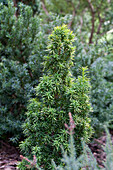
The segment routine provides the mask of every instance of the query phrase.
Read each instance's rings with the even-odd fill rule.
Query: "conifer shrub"
[[[20,2],[21,4],[21,2],[27,5],[31,6],[32,10],[33,10],[33,14],[37,13],[38,15],[40,13],[41,3],[40,2],[42,1],[38,0],[26,0],[20,1],[22,0],[16,0],[18,5]]]
[[[92,152],[88,146],[82,141],[83,152],[81,156],[77,158],[76,153],[75,146],[74,142],[75,142],[73,138],[73,133],[72,133],[74,128],[72,120],[70,118],[70,127],[68,129],[70,135],[69,146],[69,154],[67,154],[67,152],[62,149],[63,150],[62,157],[62,161],[64,164],[64,166],[58,165],[60,166],[56,166],[55,162],[53,161],[52,160],[54,167],[53,169],[58,170],[81,170],[79,169],[86,170],[102,170],[100,169],[107,170],[111,170],[113,166],[113,146],[111,136],[107,128],[105,126],[106,136],[106,144],[104,146],[102,145],[103,150],[105,153],[106,157],[103,161],[103,167],[98,164],[96,159],[92,153]],[[36,163],[35,166],[36,167],[38,167]],[[41,170],[41,168],[39,169]]]
[[[52,162],[51,160],[53,166],[52,170],[81,170],[79,169],[86,170],[102,170],[100,169],[107,170],[111,170],[113,166],[113,146],[111,136],[107,128],[105,126],[106,136],[106,143],[103,147],[102,145],[103,151],[104,151],[106,155],[106,159],[104,159],[103,163],[103,167],[98,164],[96,160],[89,147],[82,141],[82,150],[83,148],[82,156],[81,154],[78,158],[76,154],[75,142],[73,137],[75,125],[75,123],[73,120],[71,113],[69,113],[70,122],[70,126],[69,127],[66,123],[65,126],[68,131],[66,132],[70,135],[69,146],[69,153],[67,153],[67,151],[62,148],[62,157],[61,162],[62,160],[63,165],[59,165],[57,166],[53,159]],[[37,159],[35,155],[33,156],[33,160],[29,160],[28,158],[21,155],[20,154],[21,159],[27,164],[23,167],[21,163],[21,161],[18,165],[18,166],[20,169],[20,170],[24,168],[25,169],[27,168],[32,170],[33,169],[40,170],[44,170],[38,164]]]
[[[90,87],[89,83],[89,79],[87,78],[85,73],[87,69],[84,67],[82,75],[75,80],[72,75],[70,71],[70,67],[72,66],[73,53],[75,49],[73,46],[74,36],[67,27],[66,24],[62,26],[55,27],[52,33],[49,37],[48,49],[49,55],[44,57],[44,65],[45,73],[41,79],[39,84],[36,88],[36,98],[32,98],[28,106],[27,117],[26,121],[23,125],[24,133],[26,138],[20,145],[21,150],[23,151],[24,155],[31,159],[33,155],[35,155],[39,164],[46,169],[51,169],[51,159],[54,159],[57,163],[60,162],[61,156],[61,150],[60,146],[62,145],[68,151],[68,135],[64,127],[64,123],[68,121],[68,112],[71,112],[76,125],[74,137],[77,150],[76,151],[79,156],[81,149],[81,139],[82,137],[86,143],[91,136],[92,130],[90,126],[90,119],[88,118],[88,114],[91,109],[88,96]]]
[[[20,8],[19,5],[21,2],[24,4],[31,6],[32,10],[33,10],[33,14],[37,13],[38,15],[40,13],[40,9],[41,5],[40,0],[0,0],[0,3],[4,3],[2,4],[8,6],[8,3],[9,1],[14,3],[14,5],[17,9],[16,8],[17,12],[18,15],[19,9]]]
[[[28,100],[29,100],[30,96],[34,96],[34,86],[38,84],[39,78],[42,73],[42,67],[41,63],[43,60],[43,56],[45,53],[44,48],[45,50],[45,38],[40,25],[40,21],[38,16],[33,16],[33,12],[30,7],[22,4],[20,4],[20,15],[16,18],[15,13],[16,9],[14,8],[13,3],[8,2],[8,6],[4,6],[1,2],[0,7],[0,137],[6,137],[4,136],[10,137],[14,141],[18,140],[19,136],[21,135],[22,131],[21,125],[25,118],[26,105]]]
[[[113,128],[112,124],[113,120],[113,58],[112,54],[113,50],[113,45],[108,42],[103,42],[99,43],[99,41],[96,45],[89,45],[91,46],[81,43],[77,38],[74,43],[76,46],[76,50],[74,56],[74,64],[72,70],[74,76],[76,77],[81,74],[81,67],[88,67],[89,74],[90,78],[91,88],[91,94],[90,92],[91,98],[91,104],[93,108],[93,112],[91,112],[91,115],[92,125],[95,129],[97,133],[101,131],[100,129],[104,129],[104,123],[108,124],[108,127]]]

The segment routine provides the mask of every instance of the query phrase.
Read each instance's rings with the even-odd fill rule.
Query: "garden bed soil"
[[[7,142],[5,142],[2,140],[0,140],[0,170],[16,170],[17,168],[16,169],[18,161],[20,161],[20,156],[19,152],[16,147],[12,146]]]
[[[15,147],[10,145],[8,142],[4,142],[3,140],[0,140],[0,170],[17,170],[17,165],[20,160],[21,162],[19,150]],[[96,139],[94,139],[92,143],[89,144],[89,146],[100,167],[103,168],[104,168],[103,161],[105,161],[106,157],[106,155],[102,147],[103,144],[105,147],[106,139],[106,134],[104,133],[100,138]],[[112,142],[113,144],[113,132],[111,132],[111,136]]]

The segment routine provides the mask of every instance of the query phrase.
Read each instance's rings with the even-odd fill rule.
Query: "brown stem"
[[[15,7],[17,7],[17,3],[16,0],[13,0],[14,6]]]
[[[94,32],[95,22],[95,15],[94,8],[90,1],[91,0],[87,0],[88,3],[91,11],[92,18],[91,22],[92,20],[92,25],[90,38],[89,39],[89,44],[93,43],[92,42]]]
[[[97,30],[97,34],[101,33],[100,32],[100,31],[102,24],[103,21],[101,17],[100,18],[100,13],[98,13],[99,21],[99,25]]]
[[[69,28],[71,28],[73,22],[76,14],[75,12],[75,8],[74,7],[73,12],[72,18],[68,25]]]
[[[42,2],[42,8],[47,16],[50,18],[49,12],[48,11],[45,5],[44,0],[42,0],[41,4]]]
[[[33,77],[32,73],[30,69],[28,69],[28,72],[31,78],[33,78]]]
[[[17,7],[17,1],[15,0],[13,0],[14,6],[15,7]],[[15,15],[17,18],[18,14],[17,9],[16,8]]]
[[[76,10],[79,6],[79,3],[75,9],[75,7],[73,3],[72,2],[73,11],[72,18],[68,25],[69,28],[71,28],[73,22],[76,15]]]

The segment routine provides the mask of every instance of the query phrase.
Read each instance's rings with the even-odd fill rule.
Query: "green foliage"
[[[65,0],[59,1],[61,0],[54,1],[56,0],[49,0],[51,1],[45,0],[45,4],[49,10],[50,11],[59,15],[63,15],[62,16],[66,14],[71,10],[72,10],[72,8],[71,1],[68,1],[68,4]]]
[[[70,67],[72,66],[73,62],[72,63],[74,48],[72,44],[74,40],[74,36],[64,24],[63,26],[55,27],[53,32],[49,37],[49,42],[48,47],[49,55],[45,56],[44,67],[45,73],[41,79],[39,84],[36,88],[36,93],[37,97],[30,100],[30,102],[28,106],[27,117],[26,121],[23,126],[26,139],[22,142],[20,146],[22,150],[26,156],[31,159],[32,155],[36,155],[38,163],[44,167],[45,169],[50,168],[51,160],[53,157],[58,164],[60,160],[61,151],[60,146],[63,145],[65,149],[68,149],[68,144],[67,140],[68,136],[64,127],[64,123],[68,120],[68,112],[72,113],[76,126],[74,138],[76,141],[77,154],[80,154],[81,148],[81,139],[82,137],[86,143],[91,135],[92,130],[89,123],[90,119],[88,118],[88,114],[91,108],[88,95],[90,86],[89,85],[89,81],[85,73],[87,69],[85,67],[83,70],[82,76],[78,77],[75,81],[73,78],[70,71]]]
[[[13,1],[17,7],[18,8],[18,12],[20,7],[19,6],[19,5],[21,2],[26,5],[30,6],[32,8],[33,12],[33,14],[39,14],[40,12],[41,5],[40,0],[22,0],[24,1],[18,0],[13,0]]]
[[[70,152],[69,156],[66,152],[63,151],[63,157],[62,162],[64,163],[64,167],[60,166],[57,167],[53,161],[54,169],[57,170],[79,170],[81,167],[81,169],[85,169],[92,170],[92,169],[97,170],[103,169],[104,170],[112,169],[113,165],[113,148],[112,144],[111,137],[107,129],[106,128],[107,139],[106,144],[107,145],[103,146],[104,151],[106,154],[106,160],[102,163],[104,163],[104,168],[100,168],[98,164],[91,151],[86,144],[83,143],[83,154],[78,158],[76,158],[76,154],[75,149],[72,148],[75,148],[73,137],[74,136],[70,135]],[[75,156],[72,156],[73,155]]]
[[[45,47],[45,38],[43,33],[41,30],[40,21],[38,17],[36,16],[33,17],[33,12],[31,8],[20,3],[20,14],[17,19],[15,15],[15,10],[16,10],[13,6],[13,4],[9,2],[8,7],[0,5],[0,88],[0,136],[6,134],[10,137],[15,134],[17,138],[21,135],[21,124],[25,117],[26,105],[29,98],[34,95],[34,91],[33,87],[38,84],[39,78],[42,73],[42,67],[41,63],[43,60],[43,56],[45,53],[44,49]]]
[[[34,14],[37,13],[39,14],[40,13],[40,9],[41,5],[40,0],[23,0],[22,3],[23,3],[27,5],[31,6],[32,10],[33,10]],[[17,2],[21,2],[21,1],[22,0],[17,0]]]
[[[100,128],[103,128],[103,124],[107,123],[108,124],[110,128],[112,128],[113,114],[113,70],[112,51],[112,44],[108,44],[108,42],[103,42],[99,43],[95,46],[96,45],[87,45],[80,43],[77,39],[75,42],[76,48],[74,60],[74,65],[72,69],[73,73],[75,76],[76,78],[81,72],[81,67],[89,66],[88,67],[91,85],[91,101],[93,109],[93,112],[90,114],[92,119],[92,125],[98,130],[100,130]]]
[[[4,3],[2,4],[6,5],[8,4],[7,0],[0,0],[0,3]]]
[[[70,28],[75,32],[77,33],[81,40],[83,42],[91,44],[91,43],[95,43],[97,39],[101,38],[105,33],[111,29],[112,29],[113,25],[113,5],[112,1],[104,0],[105,1],[99,0],[94,0],[96,1],[90,0],[61,0],[63,1],[57,0],[44,0],[42,1],[45,6],[46,11],[43,8],[42,12],[43,11],[45,17],[48,18],[51,13],[55,14],[59,16],[64,16],[69,15],[71,18],[71,22],[69,19],[68,24],[69,28]]]
[[[14,6],[17,7],[18,12],[20,7],[19,6],[19,4],[22,2],[24,4],[28,5],[32,8],[33,12],[33,14],[37,14],[35,13],[39,14],[40,12],[41,5],[40,0],[0,0],[0,3],[4,3],[2,4],[8,6],[8,2],[11,1],[9,2],[13,2]]]
[[[103,125],[106,121],[112,129],[113,115],[113,87],[113,61],[112,50],[113,46],[111,42],[112,42],[113,32],[112,28],[113,26],[113,3],[107,0],[103,1],[95,0],[96,1],[90,0],[71,0],[67,1],[61,0],[63,1],[55,0],[46,0],[42,3],[44,3],[49,15],[45,15],[46,13],[44,10],[41,16],[44,20],[44,24],[46,27],[46,31],[47,29],[49,33],[53,25],[54,26],[61,24],[61,20],[63,17],[65,23],[75,32],[77,39],[74,43],[77,48],[76,48],[74,60],[73,73],[76,77],[81,74],[80,68],[88,66],[92,89],[91,92],[91,102],[94,109],[91,115],[93,120],[92,122],[93,126],[99,129],[99,127],[103,127]],[[52,15],[56,16],[58,17],[52,17]],[[67,17],[69,18],[67,21]],[[49,20],[49,25],[48,23]]]
[[[105,128],[106,134],[106,145],[104,146],[102,146],[104,151],[106,155],[106,160],[103,161],[103,163],[104,167],[102,168],[99,166],[96,160],[88,146],[82,140],[83,146],[82,144],[83,150],[82,155],[78,157],[76,156],[76,152],[73,135],[74,132],[73,131],[75,127],[75,124],[73,120],[72,116],[70,116],[71,113],[69,113],[70,120],[70,126],[66,125],[68,124],[65,125],[67,128],[70,135],[69,146],[68,145],[69,153],[66,152],[68,151],[64,151],[63,147],[62,150],[62,157],[61,162],[62,160],[62,165],[57,166],[53,159],[52,162],[53,168],[51,169],[58,170],[78,170],[83,169],[92,170],[102,170],[100,169],[107,170],[112,169],[113,165],[113,147],[111,137],[109,132],[107,128]],[[24,157],[21,155],[22,160],[23,160],[24,165],[23,167],[21,161],[19,165],[20,170],[24,170],[24,168],[28,167],[31,169],[41,170],[42,168],[39,167],[37,161],[36,157],[34,155],[33,160],[34,161],[29,160],[28,158]]]

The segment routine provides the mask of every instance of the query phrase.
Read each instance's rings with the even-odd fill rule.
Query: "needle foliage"
[[[75,144],[77,149],[77,153],[79,156],[81,149],[81,139],[82,137],[86,143],[91,135],[92,130],[90,126],[90,119],[88,118],[88,114],[91,108],[89,101],[89,97],[88,96],[90,87],[89,83],[89,79],[87,78],[85,73],[87,69],[85,67],[83,70],[82,76],[78,77],[75,81],[70,71],[70,69],[73,64],[72,59],[73,61],[73,53],[75,49],[73,46],[74,36],[72,32],[68,29],[66,25],[62,26],[55,27],[52,33],[49,37],[49,41],[48,46],[49,55],[45,56],[44,67],[45,73],[41,79],[39,84],[36,88],[36,98],[32,98],[28,106],[27,117],[26,121],[23,126],[26,139],[22,142],[20,146],[23,152],[28,158],[32,158],[32,155],[36,155],[39,164],[46,169],[51,169],[51,159],[55,158],[54,159],[57,163],[60,162],[61,156],[61,150],[60,146],[62,145],[68,151],[68,135],[64,127],[64,123],[68,121],[68,112],[71,112],[76,125],[74,138],[75,140]]]

